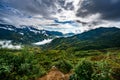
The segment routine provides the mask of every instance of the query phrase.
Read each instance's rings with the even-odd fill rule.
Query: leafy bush
[[[93,80],[111,80],[110,76],[111,74],[111,69],[109,64],[105,61],[100,61],[102,62],[98,62],[94,64],[94,71],[93,76]]]
[[[61,60],[53,64],[55,66],[61,71],[64,73],[69,73],[73,67],[72,66],[70,62],[66,60]]]
[[[75,69],[75,74],[73,74],[70,78],[70,80],[91,80],[93,72],[92,63],[88,61],[84,61],[86,60],[83,61],[79,63],[78,64],[76,68]]]
[[[34,53],[29,53],[26,51],[24,51],[18,54],[19,53],[7,53],[9,52],[4,53],[0,53],[0,79],[5,80],[25,80],[34,79],[39,76],[43,74],[43,69],[39,64],[39,63],[37,59],[35,59],[35,57]]]
[[[74,74],[70,76],[70,80],[111,80],[111,76],[110,78],[111,74],[111,69],[109,64],[105,61],[98,62],[94,63],[92,63],[89,61],[83,60],[82,62],[78,63],[77,67],[75,69]]]

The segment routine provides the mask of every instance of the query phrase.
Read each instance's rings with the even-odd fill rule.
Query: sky
[[[9,24],[14,25],[17,27],[23,25],[31,26],[32,25],[37,28],[39,29],[43,29],[53,31],[59,31],[63,33],[80,33],[85,31],[88,30],[100,27],[120,27],[120,4],[120,0],[0,0],[0,24]]]

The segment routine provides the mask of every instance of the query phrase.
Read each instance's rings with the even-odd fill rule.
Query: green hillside
[[[69,37],[63,38],[65,37],[55,39],[49,44],[41,47],[31,46],[30,45],[22,47],[23,48],[19,50],[9,49],[0,49],[0,79],[5,80],[37,80],[48,73],[50,70],[52,66],[54,66],[58,68],[62,73],[67,74],[68,74],[69,80],[120,80],[120,33],[120,29],[112,27],[113,28],[99,28],[85,32],[84,33],[75,35],[71,37]]]
[[[49,49],[66,49],[72,47],[76,48],[76,49],[80,50],[83,49],[81,50],[96,49],[100,49],[109,48],[116,47],[120,47],[120,29],[118,28],[113,27],[111,28],[101,28],[103,27],[95,29],[79,34],[75,35],[75,36],[64,38],[58,38],[53,40],[48,46]]]

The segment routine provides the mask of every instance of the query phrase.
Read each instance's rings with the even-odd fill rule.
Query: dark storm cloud
[[[29,15],[42,15],[44,17],[50,17],[51,14],[57,14],[55,13],[59,12],[60,9],[63,8],[63,9],[68,10],[73,10],[74,8],[73,3],[71,2],[66,3],[66,0],[1,0],[0,3],[1,1],[3,5],[3,1],[4,3],[8,3],[6,4],[10,6],[13,8],[20,10],[20,11]],[[56,5],[59,5],[61,8],[58,8]]]
[[[58,0],[58,4],[63,8],[66,10],[73,10],[74,8],[73,2],[68,2],[66,3],[67,0]]]
[[[41,15],[48,16],[48,14],[50,14],[54,12],[56,7],[55,8],[54,0],[5,0],[4,3],[6,1],[10,6],[19,10],[30,15],[35,15],[40,14]]]
[[[95,13],[100,13],[101,14],[101,18],[107,20],[116,20],[120,19],[120,0],[84,0],[82,3],[82,4],[78,10],[76,15],[80,17],[84,17],[90,15],[97,14]]]

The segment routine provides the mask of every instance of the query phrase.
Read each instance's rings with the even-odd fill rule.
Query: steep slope
[[[64,35],[60,32],[52,31],[43,30],[39,30],[35,28],[34,28],[31,26],[21,26],[18,28],[12,25],[2,24],[0,24],[0,40],[11,40],[13,42],[17,43],[30,44],[36,42],[41,41],[45,39],[49,39],[54,38],[58,36],[62,36]]]
[[[48,48],[57,49],[66,49],[71,47],[77,49],[100,49],[105,48],[116,47],[120,47],[120,29],[118,28],[113,27],[109,28],[105,28],[101,27],[101,28],[94,29],[80,34],[75,35],[71,37],[65,38],[58,38],[53,40],[48,46]]]

